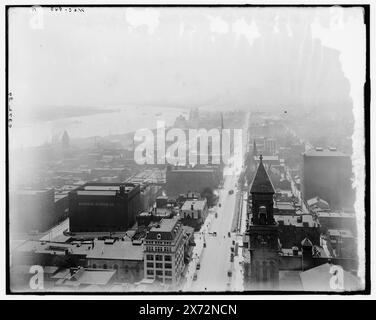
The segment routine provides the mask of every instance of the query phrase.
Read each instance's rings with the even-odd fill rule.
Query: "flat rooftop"
[[[350,230],[336,229],[329,229],[328,232],[330,236],[340,237],[345,238],[355,238]]]
[[[77,190],[77,195],[97,196],[114,196],[116,195],[116,191],[98,191],[100,190],[93,191],[79,190],[78,192]]]
[[[262,160],[265,161],[279,161],[279,157],[277,156],[270,156],[266,155],[264,156],[263,154]],[[257,161],[259,161],[259,157],[258,156],[254,156],[254,160]]]
[[[135,184],[127,184],[117,183],[119,184],[111,183],[96,184],[92,183],[94,184],[87,184],[77,189],[77,195],[106,196],[114,196],[117,194],[116,193],[120,192],[120,187],[124,185],[124,192],[127,193],[131,192],[136,186]]]
[[[174,228],[178,221],[178,219],[174,218],[170,219],[162,219],[159,225],[159,227],[152,227],[150,230],[150,232],[172,232]]]
[[[87,185],[83,187],[84,190],[89,191],[120,191],[120,185]],[[125,186],[125,190],[128,191],[132,190],[135,187]]]
[[[320,149],[315,148],[317,149],[312,149],[307,151],[303,154],[304,156],[315,157],[315,156],[320,157],[345,157],[347,156],[343,153],[337,150],[322,149],[318,148]]]
[[[95,240],[93,249],[89,251],[86,257],[88,259],[97,259],[120,260],[137,260],[139,261],[143,260],[143,245],[133,245],[130,240],[122,241],[116,241],[111,244],[107,244],[102,240]]]
[[[189,211],[192,210],[192,204],[193,206],[193,210],[204,210],[206,204],[206,200],[188,200],[186,201],[185,201],[181,209],[181,210],[185,211]]]
[[[171,172],[180,172],[189,173],[187,172],[192,173],[205,173],[212,172],[215,170],[210,168],[206,169],[193,169],[195,168],[190,169],[185,168],[183,169],[172,169]]]
[[[22,252],[29,252],[42,253],[60,255],[65,255],[65,249],[71,254],[86,255],[89,250],[90,244],[82,244],[77,242],[69,243],[52,242],[42,241],[38,241],[30,240],[25,242],[16,248],[15,247],[15,251]]]
[[[288,202],[278,201],[274,203],[274,208],[276,208],[280,210],[291,210],[291,211],[295,210],[295,208],[292,202]]]
[[[309,228],[310,227],[318,227],[318,223],[317,223],[313,220],[312,216],[308,214],[298,215],[281,215],[275,214],[274,217],[276,222],[279,223],[279,221],[283,221],[284,225],[293,225],[299,227],[303,227],[303,223],[308,223]],[[298,219],[301,219],[301,222],[298,222]]]
[[[317,211],[316,213],[319,218],[321,217],[336,218],[350,218],[355,219],[355,213],[351,213],[337,212],[333,212]]]

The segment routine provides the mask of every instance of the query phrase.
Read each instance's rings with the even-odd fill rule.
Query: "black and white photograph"
[[[5,9],[6,40],[6,187],[7,295],[81,295],[164,295],[168,294],[243,295],[319,294],[354,295],[369,293],[369,239],[370,235],[368,122],[370,115],[369,45],[370,7],[364,4],[288,5],[251,4],[246,5],[80,4],[7,5]]]

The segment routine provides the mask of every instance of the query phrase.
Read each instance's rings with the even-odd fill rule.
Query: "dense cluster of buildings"
[[[136,228],[110,235],[90,233],[85,233],[70,235],[69,233],[52,240],[32,240],[14,241],[12,247],[11,282],[13,290],[28,291],[29,280],[33,274],[29,269],[35,265],[43,267],[43,272],[48,269],[52,273],[44,277],[46,284],[45,288],[53,291],[58,290],[69,289],[69,283],[74,273],[77,281],[74,289],[86,291],[91,286],[97,286],[97,290],[109,290],[116,285],[127,285],[126,290],[139,291],[138,284],[146,279],[150,281],[144,290],[150,290],[154,287],[176,289],[182,279],[185,267],[189,261],[194,244],[192,228],[183,225],[177,216],[172,218],[165,218],[150,224],[145,228]],[[97,274],[108,279],[99,286]],[[80,277],[84,271],[87,275],[84,282]]]
[[[29,269],[36,264],[43,267],[45,288],[52,291],[65,290],[99,291],[103,290],[128,291],[177,290],[182,282],[194,247],[194,232],[198,231],[208,216],[209,208],[216,200],[214,192],[223,183],[223,163],[191,166],[152,165],[136,166],[131,152],[114,141],[108,141],[80,152],[72,147],[68,134],[63,133],[61,159],[50,160],[45,173],[38,186],[15,188],[10,191],[10,220],[12,237],[10,274],[13,289],[22,291],[26,289],[32,274]],[[358,283],[354,274],[358,266],[356,217],[353,209],[354,193],[351,184],[351,159],[334,148],[305,150],[305,143],[287,133],[278,122],[256,120],[251,123],[245,166],[239,178],[239,190],[247,190],[246,231],[243,236],[243,270],[245,290],[309,290],[313,288],[312,279],[322,280],[319,273],[334,264],[343,267],[349,284],[355,288]],[[193,110],[188,120],[180,116],[176,122],[183,128],[199,126],[201,119],[197,110]]]
[[[162,290],[168,288],[176,288],[184,279],[185,268],[191,259],[194,242],[193,234],[205,221],[208,211],[207,199],[194,189],[186,186],[168,196],[164,195],[168,188],[166,170],[159,168],[148,168],[129,177],[122,182],[105,178],[115,172],[109,172],[107,168],[87,170],[88,176],[79,178],[93,178],[92,182],[63,180],[65,184],[55,188],[29,189],[16,190],[12,195],[16,207],[12,208],[12,217],[11,224],[19,228],[13,233],[11,277],[13,290],[29,290],[28,285],[31,275],[30,268],[34,265],[42,266],[46,273],[44,277],[46,290],[58,291],[63,290],[111,290],[116,287],[120,291]],[[206,186],[206,179],[194,185],[215,189],[219,181]],[[125,171],[117,168],[116,176],[121,175]],[[215,171],[208,169],[211,174]]]
[[[353,280],[351,284],[347,283],[347,290],[356,290],[360,288],[360,283],[356,276],[358,265],[356,253],[356,239],[353,233],[356,229],[355,214],[331,212],[327,202],[323,202],[317,197],[308,202],[312,209],[306,211],[294,205],[295,201],[281,203],[281,194],[276,195],[275,188],[264,165],[262,156],[260,156],[259,164],[250,186],[248,198],[247,228],[243,237],[244,275],[244,282],[245,290],[309,290],[313,287],[310,281],[312,273],[319,278],[323,276],[316,272],[325,266],[333,264],[341,266],[348,277]],[[320,290],[326,290],[328,284]]]

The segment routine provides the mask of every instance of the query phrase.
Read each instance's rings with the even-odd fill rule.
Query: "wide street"
[[[206,242],[206,247],[199,258],[200,268],[197,272],[197,280],[192,282],[191,291],[203,291],[207,290],[214,291],[223,291],[227,289],[227,284],[231,279],[228,275],[228,271],[233,269],[230,259],[232,242],[235,235],[227,236],[231,228],[235,205],[235,193],[230,195],[229,190],[234,189],[237,180],[237,176],[226,176],[223,189],[220,192],[220,202],[222,206],[217,208],[218,217],[213,219],[207,228],[209,232],[202,235],[202,240]],[[218,233],[216,236],[210,235],[214,232]]]
[[[235,211],[236,202],[237,184],[242,165],[244,152],[246,150],[248,121],[246,121],[243,133],[243,148],[230,160],[228,165],[224,169],[224,180],[223,187],[218,190],[219,201],[217,206],[210,210],[207,219],[199,232],[195,233],[195,238],[196,246],[193,251],[193,258],[188,267],[185,277],[185,281],[182,291],[228,291],[232,290],[241,291],[243,287],[242,274],[240,263],[242,258],[236,255],[231,263],[231,247],[235,247],[234,243],[242,244],[241,237],[236,234],[231,232]],[[243,202],[241,205],[243,209],[243,214],[241,217],[243,227],[245,222],[244,213],[246,207]]]

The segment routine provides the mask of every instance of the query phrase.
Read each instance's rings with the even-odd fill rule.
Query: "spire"
[[[270,193],[274,194],[275,192],[273,185],[266,171],[262,161],[263,158],[261,154],[259,158],[260,160],[259,165],[257,171],[253,180],[252,183],[250,192],[253,193]]]
[[[223,114],[221,111],[221,120],[220,137],[220,163],[222,167],[223,163],[223,145],[222,147],[223,141],[223,128],[224,130],[223,123]]]
[[[257,149],[255,140],[253,140],[253,156],[257,156]]]
[[[312,247],[313,245],[311,241],[306,237],[307,238],[304,238],[301,242],[302,247]]]

